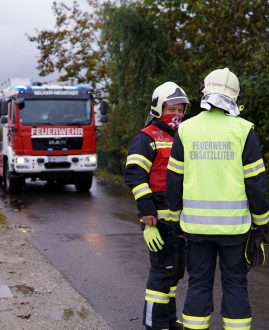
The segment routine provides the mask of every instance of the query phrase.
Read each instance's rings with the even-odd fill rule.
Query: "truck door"
[[[14,150],[14,135],[16,131],[15,120],[15,103],[13,98],[8,104],[8,108],[9,120],[8,124],[9,130],[9,134],[10,140],[9,138],[10,144]]]
[[[2,148],[3,155],[7,155],[8,151],[8,147],[10,140],[10,130],[11,106],[11,99],[9,98],[7,98],[3,100],[2,109],[2,113],[1,120],[3,124],[2,125],[2,132],[3,140],[2,139],[3,146],[3,150]]]
[[[3,147],[3,125],[1,121],[0,128],[0,177],[3,177],[3,149],[2,151]],[[2,111],[3,101],[5,100],[1,99],[0,102],[0,121],[2,117]]]

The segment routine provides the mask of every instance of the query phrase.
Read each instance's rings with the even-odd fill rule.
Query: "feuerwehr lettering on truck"
[[[32,138],[37,138],[45,136],[47,137],[52,136],[59,136],[59,137],[63,136],[67,137],[68,136],[83,136],[83,128],[76,128],[66,127],[62,128],[52,127],[46,128],[36,127],[38,128],[34,127],[31,130],[31,134]]]

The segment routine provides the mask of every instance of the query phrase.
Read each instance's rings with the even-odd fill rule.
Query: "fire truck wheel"
[[[92,174],[88,175],[83,175],[78,174],[75,179],[75,186],[77,191],[80,192],[88,192],[91,187],[92,183]]]
[[[21,192],[24,182],[24,180],[20,178],[16,177],[9,171],[8,165],[6,162],[4,172],[4,187],[7,193],[14,194],[12,193],[17,193]]]

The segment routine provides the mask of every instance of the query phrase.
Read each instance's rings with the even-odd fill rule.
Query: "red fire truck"
[[[1,91],[0,107],[2,138],[0,158],[0,178],[7,192],[12,193],[20,192],[25,183],[25,179],[44,180],[49,183],[68,184],[74,184],[78,191],[87,191],[91,188],[93,172],[97,167],[96,142],[96,133],[94,115],[94,99],[91,87],[83,85],[70,86],[33,83],[27,79],[9,79]],[[101,113],[105,116],[106,108],[106,102],[101,103]]]

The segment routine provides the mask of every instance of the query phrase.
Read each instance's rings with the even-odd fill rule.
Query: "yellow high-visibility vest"
[[[203,111],[198,115],[182,123],[179,128],[179,135],[184,147],[184,160],[183,207],[180,217],[180,223],[184,232],[196,234],[221,235],[232,235],[245,233],[249,230],[251,223],[251,217],[248,206],[248,201],[245,190],[244,177],[244,170],[242,162],[242,155],[246,140],[253,124],[239,117],[232,117],[227,115],[221,110],[215,110],[209,111]]]

